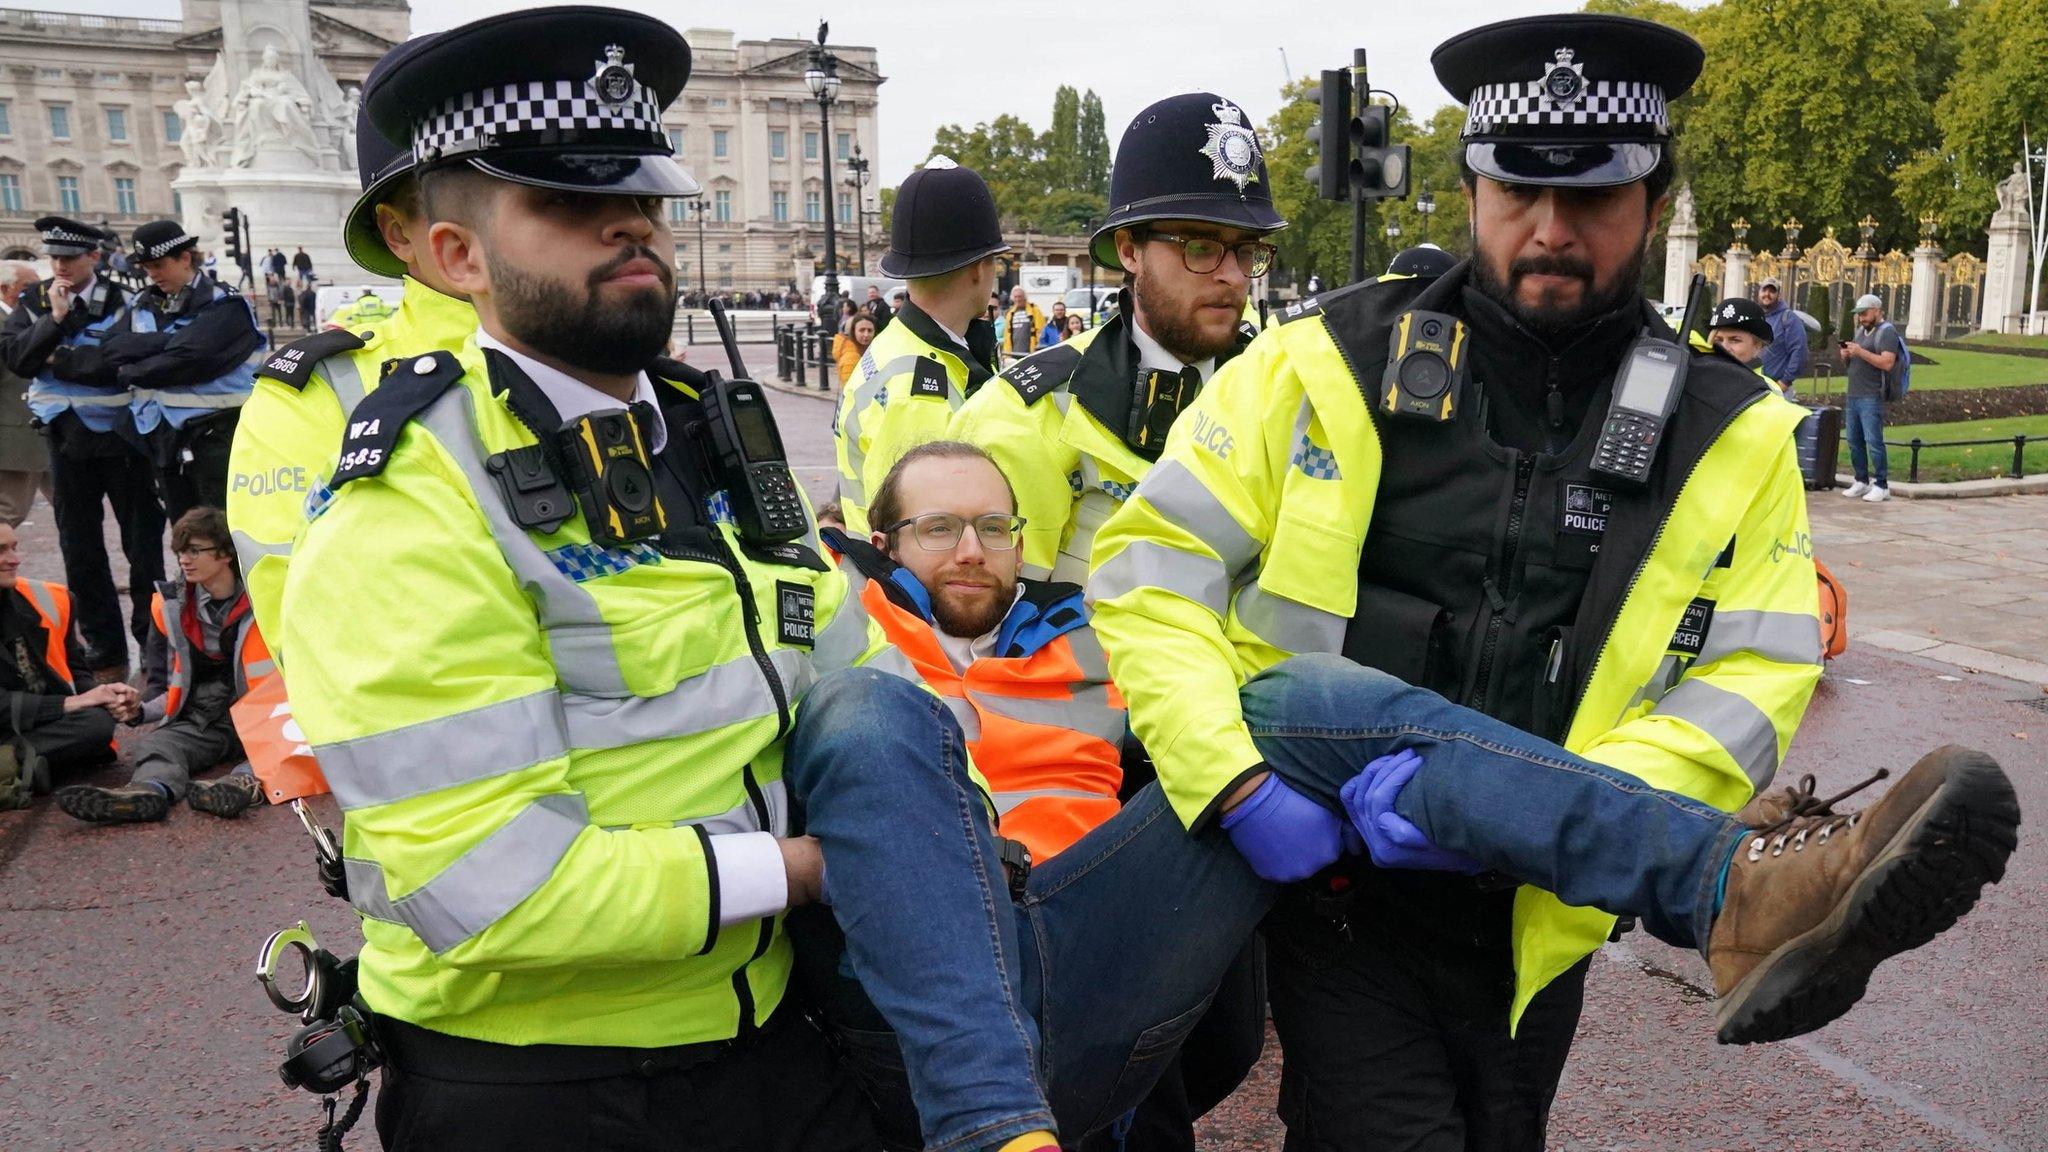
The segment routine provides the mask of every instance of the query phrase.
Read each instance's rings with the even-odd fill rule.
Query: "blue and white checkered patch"
[[[1332,450],[1316,446],[1305,431],[1296,444],[1291,463],[1309,477],[1317,479],[1338,480],[1342,477]]]
[[[1127,502],[1135,490],[1136,486],[1105,479],[1098,481],[1098,485],[1101,489],[1119,502]]]
[[[320,516],[332,503],[336,494],[323,480],[310,491],[305,499],[303,507],[305,519],[310,522]]]
[[[567,544],[545,552],[546,556],[564,575],[579,583],[606,576],[620,574],[642,564],[659,564],[662,559],[661,554],[650,545],[637,543],[621,548],[609,548],[593,544]]]
[[[1072,494],[1078,497],[1085,489],[1085,483],[1082,473],[1078,470],[1073,470],[1067,476]]]
[[[709,518],[716,523],[736,524],[736,517],[731,504],[730,498],[726,490],[720,489],[705,498],[705,509]]]

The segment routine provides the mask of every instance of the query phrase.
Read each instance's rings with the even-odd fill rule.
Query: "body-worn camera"
[[[593,412],[571,421],[556,434],[556,444],[568,474],[562,478],[583,510],[594,544],[613,547],[659,535],[666,528],[667,518],[657,496],[647,436],[634,412],[630,409]]]
[[[1447,423],[1455,419],[1457,402],[1466,376],[1470,334],[1462,321],[1447,314],[1413,309],[1398,316],[1392,328],[1388,360],[1381,384],[1380,408],[1386,415]]]

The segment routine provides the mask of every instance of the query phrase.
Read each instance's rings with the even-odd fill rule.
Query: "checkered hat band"
[[[1661,131],[1669,128],[1666,98],[1660,86],[1642,82],[1589,81],[1580,97],[1567,105],[1548,96],[1541,80],[1481,86],[1473,91],[1468,103],[1468,115],[1463,134],[1468,137],[1512,126],[1652,124]]]
[[[153,260],[168,255],[182,247],[196,243],[196,239],[188,234],[181,234],[153,246],[136,249],[135,258],[143,260]]]
[[[79,245],[96,248],[102,238],[72,232],[60,228],[44,231],[40,236],[45,243]]]
[[[451,152],[473,150],[485,140],[498,147],[527,143],[606,143],[667,146],[660,122],[660,107],[653,92],[636,83],[629,99],[615,107],[598,100],[585,80],[555,80],[507,84],[449,99],[414,130],[414,154],[423,161]]]

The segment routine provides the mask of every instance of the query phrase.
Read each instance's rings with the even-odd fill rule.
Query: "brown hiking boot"
[[[2012,784],[1997,764],[1983,753],[1951,744],[1924,756],[1878,801],[1859,813],[1835,814],[1830,807],[1840,796],[1818,801],[1808,786],[1778,807],[1779,818],[1739,845],[1728,873],[1723,904],[1708,941],[1707,955],[1718,993],[1718,1040],[1742,1044],[1780,1040],[1818,1029],[1844,1013],[1862,997],[1870,974],[1882,960],[1930,942],[1974,905],[1983,886],[2000,879],[2016,842],[2020,813]]]
[[[77,784],[60,790],[56,797],[59,806],[68,814],[83,821],[107,824],[161,821],[168,812],[171,802],[162,790],[149,784],[132,784],[113,788]]]
[[[1813,797],[1817,789],[1816,776],[1805,774],[1797,784],[1755,796],[1746,806],[1734,814],[1734,819],[1747,826],[1759,829],[1771,829],[1795,816],[1803,814],[1824,814],[1832,811],[1832,805],[1888,777],[1890,772],[1880,768],[1870,778],[1835,796],[1817,802]]]
[[[216,780],[191,782],[188,789],[187,802],[191,808],[218,817],[232,819],[264,799],[261,785],[253,776],[239,773],[232,773]]]

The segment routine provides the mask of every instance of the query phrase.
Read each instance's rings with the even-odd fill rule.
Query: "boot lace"
[[[1834,805],[1888,777],[1888,770],[1880,768],[1869,778],[1833,796],[1816,798],[1817,780],[1812,774],[1805,774],[1796,785],[1788,786],[1785,791],[1790,803],[1786,813],[1775,823],[1758,830],[1750,842],[1747,857],[1751,863],[1760,860],[1767,851],[1772,857],[1781,856],[1788,847],[1795,852],[1802,851],[1810,840],[1817,845],[1826,845],[1835,831],[1855,828],[1862,812],[1843,815],[1833,812]]]

